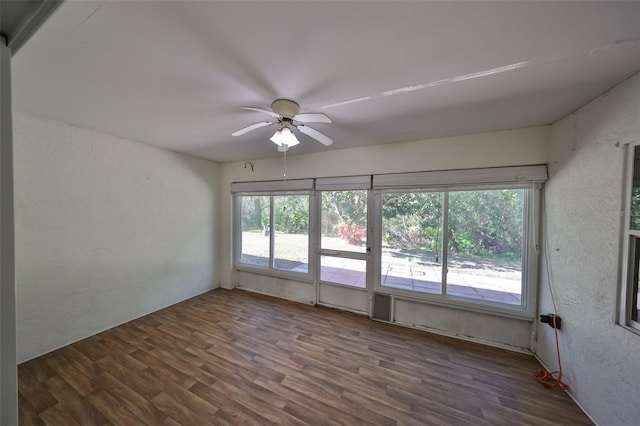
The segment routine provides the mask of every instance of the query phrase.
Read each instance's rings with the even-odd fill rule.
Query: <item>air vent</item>
[[[372,318],[388,322],[391,321],[391,296],[386,294],[374,293],[373,306],[373,311]]]

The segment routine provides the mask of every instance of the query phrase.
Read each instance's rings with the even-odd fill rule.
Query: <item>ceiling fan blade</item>
[[[323,134],[312,128],[305,125],[300,125],[296,128],[301,132],[315,139],[321,143],[327,146],[331,145],[333,142],[333,140]]]
[[[262,122],[256,123],[238,130],[232,133],[232,136],[239,136],[258,128],[266,126],[272,124],[271,122],[268,122],[264,121],[266,122]]]
[[[303,122],[318,123],[332,123],[331,119],[326,115],[322,113],[301,113],[294,116],[293,119],[297,121]]]
[[[253,107],[248,107],[242,106],[240,108],[264,113],[276,118],[280,118],[282,116],[281,115],[273,111],[271,111],[259,108]]]

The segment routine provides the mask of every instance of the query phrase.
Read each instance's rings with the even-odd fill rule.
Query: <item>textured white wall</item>
[[[563,323],[560,340],[565,382],[571,387],[570,391],[587,412],[601,425],[637,425],[640,420],[640,337],[614,324],[619,269],[621,218],[612,212],[622,212],[624,143],[640,139],[640,74],[622,84],[552,126],[550,178],[545,187],[547,226],[546,248],[552,287]],[[537,354],[547,366],[553,369],[557,366],[553,329],[539,325]],[[539,307],[542,313],[553,312],[544,263],[542,267]]]
[[[13,182],[13,158],[11,92],[11,51],[6,46],[4,37],[0,36],[0,213],[0,424],[7,425],[16,425],[18,416],[16,356],[15,301],[15,272]]]
[[[301,178],[341,176],[419,171],[543,164],[548,162],[548,149],[550,126],[536,127],[413,142],[324,152],[306,155],[287,157],[287,179]],[[282,157],[253,161],[254,171],[245,162],[222,164],[222,199],[220,217],[221,222],[219,268],[221,285],[230,288],[236,286],[296,300],[307,300],[312,297],[312,287],[293,282],[284,283],[282,279],[270,279],[254,274],[234,273],[231,254],[232,232],[230,182],[248,181],[275,180],[283,178],[283,162]],[[437,307],[440,315],[437,319],[428,313],[437,309],[430,305],[419,303],[400,303],[396,315],[399,322],[432,329],[436,332],[468,337],[483,342],[529,350],[531,338],[531,321],[499,318],[488,314],[463,313],[459,310]]]
[[[215,250],[219,176],[218,164],[56,122],[48,121],[18,113],[14,115],[17,309],[17,341],[19,362],[23,361],[216,287]]]

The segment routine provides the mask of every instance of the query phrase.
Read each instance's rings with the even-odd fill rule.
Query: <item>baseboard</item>
[[[565,392],[574,402],[589,419],[594,425],[599,426],[599,425],[595,420],[588,412],[580,403],[576,398],[570,391],[569,389],[564,389]],[[553,371],[542,361],[538,355],[534,353],[535,354],[533,354],[535,358],[542,366],[544,368],[548,371]]]
[[[469,336],[461,335],[455,333],[419,325],[400,322],[388,322],[371,318],[372,320],[413,329],[444,336],[482,345],[529,355],[534,355],[531,351],[525,348],[489,341],[483,339],[475,338]]]
[[[26,358],[26,359],[17,361],[17,365],[19,365],[42,356],[85,339],[96,335],[145,316],[190,299],[214,290],[220,286],[214,284],[213,286],[204,290],[184,298],[169,302],[149,312],[138,315],[105,328],[87,335],[70,341],[55,347],[42,353],[32,356]]]

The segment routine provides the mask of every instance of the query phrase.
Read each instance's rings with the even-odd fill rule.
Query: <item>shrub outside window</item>
[[[487,190],[430,192],[382,193],[382,204],[381,286],[409,291],[516,306],[523,305],[524,284],[523,275],[523,258],[525,189],[492,189]]]

